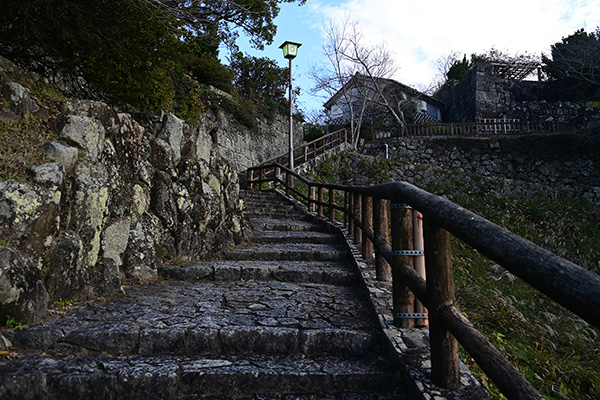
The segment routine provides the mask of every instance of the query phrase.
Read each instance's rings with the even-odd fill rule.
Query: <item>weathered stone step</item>
[[[255,230],[264,230],[287,231],[323,231],[324,229],[322,225],[316,224],[302,220],[287,220],[267,218],[251,218],[250,223]]]
[[[139,287],[127,288],[128,296],[118,297],[106,302],[88,303],[74,309],[64,316],[51,318],[40,324],[28,326],[21,330],[11,329],[3,333],[17,348],[82,352],[104,352],[112,354],[194,354],[215,355],[232,354],[308,355],[336,355],[342,357],[359,357],[377,353],[379,342],[379,333],[369,308],[353,288],[318,284],[297,284],[271,281],[251,282],[216,282],[196,283],[170,281]]]
[[[407,399],[398,387],[398,377],[384,364],[376,360],[354,361],[325,358],[311,359],[300,357],[277,358],[262,356],[243,358],[209,358],[185,356],[150,356],[112,357],[106,356],[69,356],[57,359],[35,356],[0,363],[0,399],[22,399],[27,398],[43,400],[57,399],[171,399],[175,398],[196,399],[212,398],[229,399],[293,399],[304,398],[327,399]]]
[[[270,243],[268,244],[251,244],[238,247],[230,251],[224,252],[224,257],[229,260],[280,260],[301,261],[305,260],[310,261],[339,261],[348,258],[348,250],[342,246],[337,246],[329,244],[293,243],[286,244],[280,243]]]
[[[244,215],[249,219],[261,219],[269,218],[267,219],[290,220],[306,220],[306,215],[296,212],[283,212],[278,210],[258,211],[251,211],[245,210]]]
[[[257,243],[334,243],[342,241],[337,235],[323,232],[305,231],[255,231],[251,236],[250,241]]]
[[[291,211],[296,211],[296,207],[293,206],[289,201],[284,198],[280,197],[278,194],[272,193],[271,196],[249,198],[245,198],[244,201],[245,209],[272,208],[278,208]]]
[[[192,281],[205,281],[256,280],[260,281],[269,280],[275,280],[285,282],[319,283],[341,285],[350,285],[356,283],[357,275],[346,263],[315,261],[220,261],[210,261],[208,262],[195,262],[179,265],[163,265],[158,268],[160,276],[166,279],[172,279]]]

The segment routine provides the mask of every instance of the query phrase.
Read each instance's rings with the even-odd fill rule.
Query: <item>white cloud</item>
[[[486,51],[493,47],[513,53],[530,53],[534,54],[549,53],[549,46],[582,27],[592,32],[600,20],[600,3],[596,0],[505,0],[501,2],[487,2],[468,0],[431,0],[427,1],[387,0],[348,0],[343,2],[319,0],[307,3],[314,17],[315,23],[349,14],[351,19],[358,22],[366,37],[375,42],[385,41],[388,47],[396,53],[400,68],[397,78],[408,84],[425,85],[430,84],[436,73],[436,60],[454,51],[467,54]]]

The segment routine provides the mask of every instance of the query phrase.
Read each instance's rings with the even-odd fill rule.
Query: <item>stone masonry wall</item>
[[[257,129],[249,130],[230,120],[232,119],[222,112],[217,115],[206,115],[203,123],[221,126],[218,134],[219,152],[234,168],[240,174],[248,168],[285,154],[289,151],[289,118],[278,113],[272,123],[262,119],[257,120]],[[294,148],[304,144],[302,123],[295,119],[293,128],[294,140]]]
[[[99,295],[120,289],[123,279],[152,280],[157,277],[157,264],[162,259],[195,259],[218,256],[223,250],[244,238],[244,228],[237,173],[219,154],[207,132],[190,126],[171,114],[158,115],[143,126],[129,114],[117,113],[102,103],[93,101],[66,101],[61,106],[64,119],[56,140],[45,144],[46,151],[54,162],[31,167],[31,182],[0,181],[0,239],[11,248],[0,261],[0,307],[2,316],[9,315],[27,322],[29,317],[9,308],[8,303],[17,303],[18,293],[27,291],[12,287],[7,270],[16,271],[14,253],[23,254],[30,258],[29,268],[38,278],[37,286],[43,286],[51,301],[89,295]],[[2,296],[12,291],[13,295]]]
[[[122,282],[129,279],[147,281],[157,279],[157,264],[164,260],[191,260],[218,257],[223,251],[244,239],[248,227],[242,216],[243,202],[239,196],[238,171],[287,151],[287,118],[280,117],[273,128],[260,120],[256,132],[245,131],[226,113],[207,113],[194,127],[172,114],[134,116],[117,112],[102,102],[84,100],[63,102],[56,116],[60,120],[55,139],[43,145],[51,162],[30,167],[28,181],[0,181],[0,324],[4,325],[7,314],[23,324],[38,321],[44,314],[49,301],[101,295],[121,289]],[[7,80],[8,76],[28,74],[0,56],[0,124],[17,124],[25,117],[48,118],[49,110],[37,104],[35,96],[19,83]]]
[[[559,135],[545,136],[537,135],[521,137],[479,138],[396,139],[391,141],[373,141],[366,144],[362,152],[368,156],[385,157],[385,142],[389,147],[389,157],[397,162],[398,166],[389,176],[389,180],[402,180],[424,187],[439,180],[444,180],[450,177],[461,180],[464,185],[473,185],[473,191],[488,183],[493,191],[503,194],[531,195],[538,192],[553,194],[563,191],[594,202],[600,202],[600,157],[591,145],[575,135]],[[355,171],[361,170],[359,157],[350,163],[350,167]],[[371,177],[363,176],[363,182],[359,181],[355,184],[366,184]]]
[[[164,260],[188,260],[218,257],[226,249],[245,239],[247,225],[242,216],[243,203],[240,199],[238,174],[250,166],[286,153],[288,146],[288,120],[286,116],[277,116],[273,124],[259,119],[256,130],[249,130],[224,111],[207,111],[193,126],[171,114],[135,115],[117,112],[101,101],[64,101],[55,117],[61,121],[55,140],[42,145],[52,162],[30,167],[30,179],[26,182],[8,181],[0,182],[0,325],[8,315],[23,323],[35,322],[42,317],[49,301],[104,294],[120,289],[123,281],[129,279],[146,281],[157,279],[157,264]],[[23,80],[22,85],[35,87],[42,78],[23,70],[0,56],[0,123],[19,124],[22,119],[33,117],[46,121],[51,111],[38,104],[29,89],[12,80],[15,76]],[[297,145],[304,141],[298,121],[295,127]]]

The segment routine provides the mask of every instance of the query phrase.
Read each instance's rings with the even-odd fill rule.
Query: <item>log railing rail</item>
[[[556,133],[567,132],[573,128],[573,126],[559,121],[540,121],[536,122],[526,121],[521,121],[513,119],[483,119],[476,122],[462,123],[437,123],[415,124],[407,124],[404,130],[397,126],[389,127],[381,127],[373,129],[373,139],[404,136],[408,137],[421,136],[487,136],[544,133]]]
[[[344,143],[349,143],[349,137],[346,129],[340,129],[319,138],[294,149],[294,165],[298,165],[300,163],[304,163]],[[276,163],[287,167],[289,162],[289,154],[284,154],[284,155],[268,160],[258,165],[262,165]]]
[[[330,220],[334,220],[336,209],[344,214],[343,222],[354,240],[363,250],[363,257],[370,258],[374,249],[377,258],[384,258],[392,267],[394,326],[407,327],[411,325],[405,317],[410,314],[414,301],[413,295],[427,308],[430,330],[432,377],[435,383],[445,388],[456,388],[460,385],[457,340],[508,399],[543,399],[542,395],[513,366],[468,320],[455,306],[450,243],[450,234],[455,236],[524,281],[594,326],[600,329],[600,276],[557,256],[526,240],[445,199],[405,182],[396,182],[367,187],[324,184],[309,181],[280,164],[272,163],[248,169],[248,183],[250,188],[261,190],[267,187],[283,187],[288,196],[293,194],[323,217],[326,208]],[[411,214],[407,211],[411,208],[423,214],[426,281],[419,276],[409,261],[412,249],[409,239],[402,237]],[[392,234],[391,245],[380,230],[388,207],[380,204],[390,201]],[[308,196],[289,183],[294,180],[308,186]],[[344,200],[343,207],[334,203],[336,197]],[[376,204],[374,213],[371,204]]]

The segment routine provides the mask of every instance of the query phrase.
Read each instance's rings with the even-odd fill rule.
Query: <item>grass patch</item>
[[[510,360],[544,396],[550,399],[600,399],[600,334],[597,330],[457,239],[453,239],[453,259],[458,305],[479,330]],[[438,182],[427,189],[450,198],[456,203],[564,258],[596,273],[600,271],[600,206],[562,194],[553,198],[543,196],[500,198],[483,191],[479,193],[463,193],[451,182]],[[493,399],[504,398],[464,351],[463,359],[491,393]]]
[[[18,82],[30,90],[31,95],[37,105],[44,109],[37,115],[45,115],[40,118],[27,114],[15,121],[5,122],[0,122],[0,181],[11,180],[24,181],[28,179],[27,168],[34,165],[38,165],[50,161],[43,149],[44,142],[57,139],[58,110],[60,102],[66,99],[60,92],[51,86],[34,79],[24,71],[19,69],[8,74],[6,82],[0,79],[0,86],[10,81]],[[0,104],[0,111],[9,111],[10,107],[8,101],[0,96],[3,101]]]
[[[56,137],[50,121],[40,121],[33,117],[26,117],[19,121],[15,122],[0,122],[0,181],[9,180],[25,181],[28,177],[27,170],[29,166],[41,164],[49,161],[46,153],[43,148],[44,143]]]

